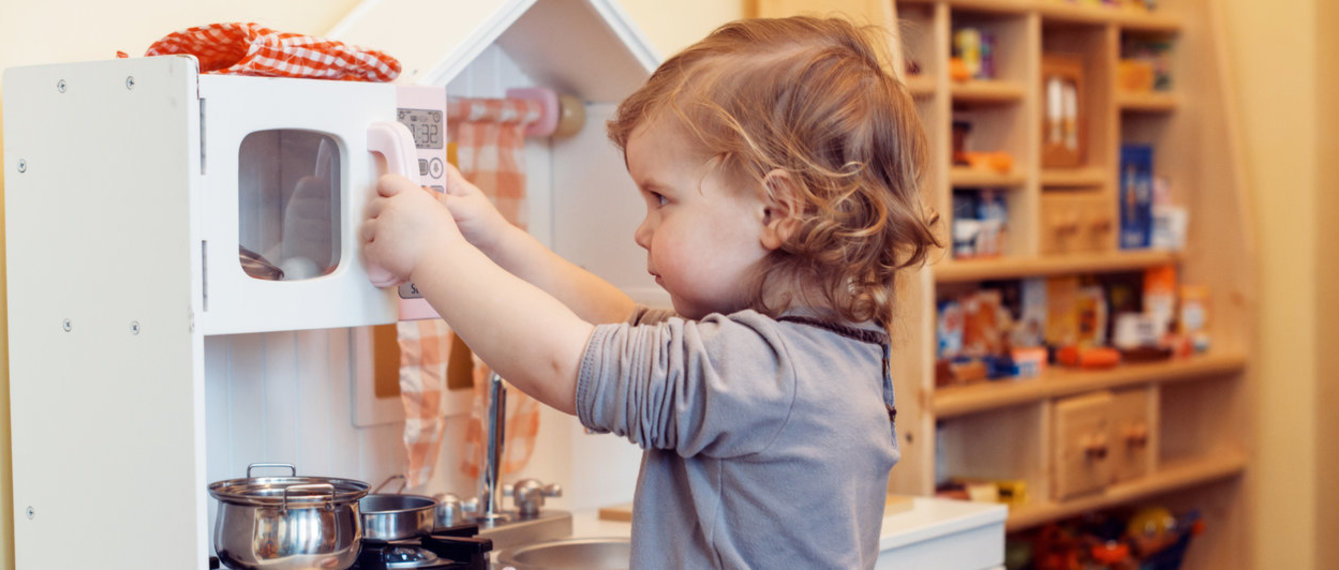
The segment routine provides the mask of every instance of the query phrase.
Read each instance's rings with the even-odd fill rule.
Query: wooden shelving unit
[[[950,172],[950,182],[953,187],[985,187],[1006,188],[1023,186],[1026,182],[1026,177],[1024,173],[1016,171],[1004,173],[983,169],[976,169],[964,167],[954,167]]]
[[[928,98],[934,95],[936,87],[933,79],[925,76],[908,77],[906,81],[907,87],[914,98]]]
[[[1134,250],[1083,254],[1036,256],[1004,256],[987,259],[957,260],[945,260],[935,267],[933,273],[935,281],[941,283],[954,283],[1047,276],[1121,272],[1141,270],[1157,266],[1177,263],[1183,256],[1177,252],[1153,250]]]
[[[1003,103],[1014,103],[1022,100],[1027,92],[1025,85],[1020,82],[1010,81],[988,81],[974,80],[963,82],[954,82],[951,87],[952,98],[955,103],[974,103],[978,104]]]
[[[1141,112],[1168,113],[1174,112],[1179,107],[1179,100],[1175,94],[1166,92],[1138,93],[1119,92],[1116,97],[1117,105],[1122,111]]]
[[[1223,75],[1222,23],[1213,0],[1160,0],[1156,12],[1109,8],[1057,0],[850,0],[835,8],[829,0],[757,0],[759,17],[842,11],[883,23],[899,35],[893,51],[919,72],[907,80],[931,148],[925,199],[951,229],[955,192],[990,190],[1007,202],[1007,240],[1000,257],[957,259],[947,250],[932,265],[899,280],[901,334],[892,363],[898,397],[902,460],[890,477],[891,492],[925,496],[950,477],[1016,479],[1026,483],[1030,500],[1010,513],[1008,529],[1024,530],[1092,510],[1154,502],[1178,508],[1204,507],[1208,525],[1183,567],[1191,570],[1244,568],[1251,558],[1251,456],[1255,280],[1249,216],[1228,81]],[[1183,283],[1210,286],[1212,349],[1195,357],[1089,371],[1050,366],[1039,377],[936,388],[938,303],[942,297],[1004,280],[1136,273],[1173,265]],[[1192,222],[1186,246],[1178,251],[1119,248],[1113,226],[1118,227],[1122,145],[1130,142],[1154,147],[1154,174],[1169,180],[1172,201],[1187,208]],[[1090,401],[1116,422],[1132,410],[1148,428],[1147,448],[1127,453],[1109,478],[1075,489],[1061,445],[1075,437],[1073,418]],[[1081,63],[1084,92],[1079,101],[1084,145],[1078,166],[1044,167],[1041,147],[1046,106],[1042,61],[1049,55],[1069,56]],[[1129,93],[1118,88],[1117,73],[1122,47],[1129,40],[1171,42],[1172,92]],[[969,26],[992,38],[993,78],[960,82],[950,79],[950,56],[956,31]],[[1008,174],[953,166],[954,122],[969,124],[967,151],[1008,152],[1014,165]],[[1073,219],[1110,233],[1069,250],[1052,240]]]
[[[986,382],[964,386],[942,388],[935,390],[930,407],[938,420],[1006,407],[1038,402],[1100,390],[1238,374],[1246,367],[1245,354],[1214,354],[1154,363],[1128,364],[1101,371],[1079,371],[1061,368],[1051,368],[1037,378]]]
[[[1112,485],[1100,493],[1061,502],[1041,501],[1011,511],[1006,522],[1006,530],[1011,531],[1023,530],[1056,520],[1106,508],[1123,505],[1191,487],[1242,475],[1248,466],[1248,457],[1241,453],[1229,453],[1160,467],[1157,473],[1139,480]]]
[[[1109,182],[1107,178],[1109,174],[1106,169],[1090,167],[1085,168],[1045,169],[1041,170],[1041,187],[1067,188],[1098,187]]]

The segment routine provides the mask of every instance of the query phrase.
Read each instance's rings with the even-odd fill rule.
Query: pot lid
[[[279,477],[256,477],[225,480],[210,484],[209,489],[211,496],[230,503],[263,506],[305,508],[324,505],[328,502],[340,506],[357,501],[367,494],[370,485],[361,481],[337,478],[309,476],[283,476]]]

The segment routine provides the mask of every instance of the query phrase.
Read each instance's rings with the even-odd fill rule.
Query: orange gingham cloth
[[[397,339],[400,350],[399,377],[402,404],[405,412],[403,439],[407,454],[408,464],[405,474],[407,486],[416,487],[430,481],[439,456],[445,431],[445,418],[442,413],[441,406],[447,381],[447,372],[451,347],[451,332],[440,319],[397,322]]]
[[[151,45],[146,52],[146,56],[181,54],[194,56],[199,61],[201,73],[313,78],[322,79],[379,82],[388,82],[397,77],[401,69],[399,62],[383,52],[351,46],[341,42],[292,33],[277,32],[254,23],[216,23],[173,32]]]
[[[447,108],[449,129],[457,148],[459,167],[463,175],[487,194],[505,217],[522,228],[526,228],[525,203],[524,141],[526,127],[542,117],[542,105],[536,101],[516,99],[449,99]]]
[[[527,126],[541,117],[542,107],[536,101],[495,99],[453,99],[448,102],[449,139],[456,150],[456,163],[463,175],[491,198],[505,218],[522,228],[526,227],[525,208],[524,133]],[[438,455],[442,436],[440,410],[435,406],[445,385],[453,334],[443,320],[432,319],[398,323],[401,354],[400,384],[406,412],[405,441],[409,465],[406,477],[411,487],[430,480]],[[510,390],[507,399],[504,451],[499,473],[512,473],[525,466],[533,452],[539,424],[539,406],[535,400],[516,390]],[[461,456],[461,470],[470,478],[478,478],[485,453],[483,422],[486,415],[487,380],[492,370],[477,357],[471,354],[474,395],[470,418],[464,436],[465,448]]]
[[[524,139],[526,127],[541,118],[542,108],[537,101],[514,99],[450,99],[448,103],[449,136],[456,146],[458,164],[463,176],[487,194],[505,218],[522,228],[526,228],[525,201]],[[513,473],[524,467],[533,452],[539,424],[539,404],[519,390],[508,390],[503,454],[499,474]],[[466,427],[464,451],[460,468],[468,477],[478,478],[486,448],[483,425],[486,414],[487,383],[492,370],[474,355],[473,364],[474,403],[470,421]]]

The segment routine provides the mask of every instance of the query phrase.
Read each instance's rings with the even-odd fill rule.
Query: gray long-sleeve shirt
[[[900,456],[891,419],[895,413],[886,335],[873,323],[831,323],[812,318],[812,313],[797,310],[775,319],[750,310],[691,321],[641,307],[629,323],[598,326],[587,344],[580,369],[576,398],[577,415],[587,428],[622,435],[645,449],[637,486],[632,531],[632,568],[806,568],[872,568],[877,556],[888,474]]]

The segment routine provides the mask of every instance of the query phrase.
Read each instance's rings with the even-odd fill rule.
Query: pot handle
[[[312,483],[308,484],[291,485],[284,488],[283,495],[283,501],[280,513],[284,512],[288,509],[289,493],[294,490],[303,490],[324,489],[329,495],[325,502],[324,508],[327,510],[334,510],[333,502],[335,497],[335,492],[333,484],[329,483]]]
[[[296,476],[296,470],[295,466],[291,464],[273,463],[253,463],[248,466],[246,473],[247,479],[252,478],[252,471],[256,468],[288,468],[290,471],[290,476]]]

